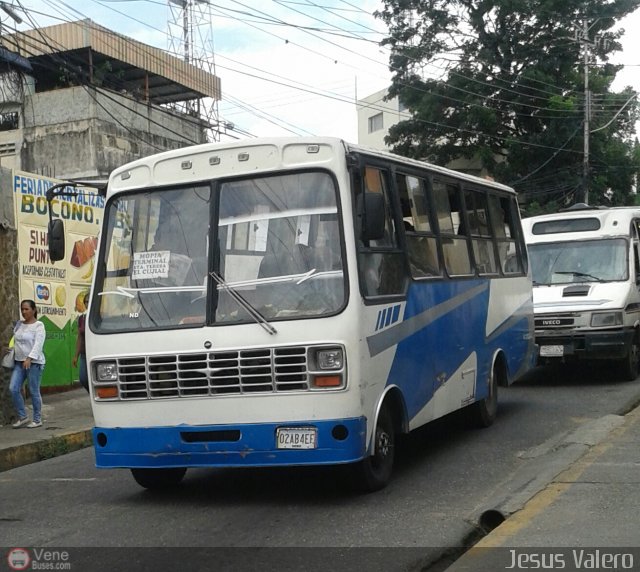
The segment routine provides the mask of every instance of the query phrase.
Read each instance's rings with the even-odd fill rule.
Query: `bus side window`
[[[356,190],[359,192],[382,193],[384,197],[385,209],[385,231],[383,239],[371,240],[366,244],[362,244],[359,250],[360,273],[363,292],[366,297],[396,295],[403,294],[406,286],[403,256],[398,244],[397,235],[390,198],[389,172],[370,166],[366,166],[363,175],[363,188]]]
[[[438,180],[434,180],[432,188],[439,228],[442,242],[445,267],[449,276],[472,274],[472,270],[467,239],[467,232],[465,228],[459,189],[456,185]]]
[[[637,285],[640,285],[640,261],[638,249],[638,242],[634,240],[633,245],[634,266],[635,270],[635,280]]]
[[[464,193],[465,203],[467,211],[470,229],[469,228],[475,261],[479,274],[494,274],[498,273],[498,266],[496,260],[496,255],[492,238],[493,230],[490,225],[487,201],[487,197],[486,192],[467,189]]]
[[[512,206],[511,199],[493,195],[489,195],[488,200],[489,212],[494,235],[496,239],[498,250],[499,263],[504,274],[516,274],[523,273],[522,257],[519,253],[516,239],[518,235],[515,226]]]
[[[438,256],[437,239],[433,231],[432,214],[428,208],[426,192],[426,180],[408,175],[397,173],[396,178],[396,183],[398,190],[404,223],[408,257],[411,273],[414,278],[440,276],[441,272]]]

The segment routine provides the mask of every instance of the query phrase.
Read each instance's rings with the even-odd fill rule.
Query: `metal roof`
[[[47,73],[60,75],[61,60],[82,75],[90,82],[99,74],[101,82],[107,73],[113,85],[103,85],[141,95],[144,99],[156,104],[184,101],[207,97],[219,100],[221,96],[220,78],[164,51],[111,31],[89,20],[77,21],[0,36],[0,45],[27,58],[34,67],[34,75],[39,76]]]

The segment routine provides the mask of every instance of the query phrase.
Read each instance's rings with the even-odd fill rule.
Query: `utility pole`
[[[598,18],[589,26],[586,18],[584,19],[582,29],[575,31],[574,41],[579,42],[583,49],[584,81],[584,150],[581,189],[582,200],[575,201],[589,204],[589,184],[590,180],[589,157],[589,140],[591,131],[590,126],[592,111],[592,95],[589,89],[589,71],[591,55],[591,48],[597,45],[598,39],[590,40],[589,35],[590,30],[600,18]]]
[[[583,203],[588,205],[589,177],[589,147],[590,125],[591,103],[591,94],[589,90],[589,57],[590,55],[589,48],[588,25],[586,17],[583,24],[583,36],[582,40],[584,59],[584,98],[585,102],[584,133],[584,145],[583,168],[582,185]]]

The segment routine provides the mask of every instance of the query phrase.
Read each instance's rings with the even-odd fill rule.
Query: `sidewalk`
[[[23,428],[15,429],[10,425],[0,426],[0,472],[24,465],[60,455],[92,445],[90,432],[93,426],[93,418],[88,394],[82,387],[66,392],[47,395],[43,395],[43,427],[34,429]],[[31,417],[29,400],[27,411]]]
[[[638,522],[640,507],[640,405],[621,418],[617,427],[611,429],[607,435],[559,473],[543,488],[526,501],[521,507],[446,569],[446,572],[496,572],[504,570],[522,570],[530,568],[561,568],[565,570],[640,570],[640,528]]]

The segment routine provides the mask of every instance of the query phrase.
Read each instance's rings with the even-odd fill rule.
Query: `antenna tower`
[[[211,6],[207,0],[168,0],[169,15],[168,22],[168,49],[170,53],[207,72],[215,75],[214,47]],[[201,98],[175,104],[174,108],[182,112],[202,118],[208,126],[208,137],[215,142],[220,139],[220,125],[217,100],[213,100],[209,98]]]

